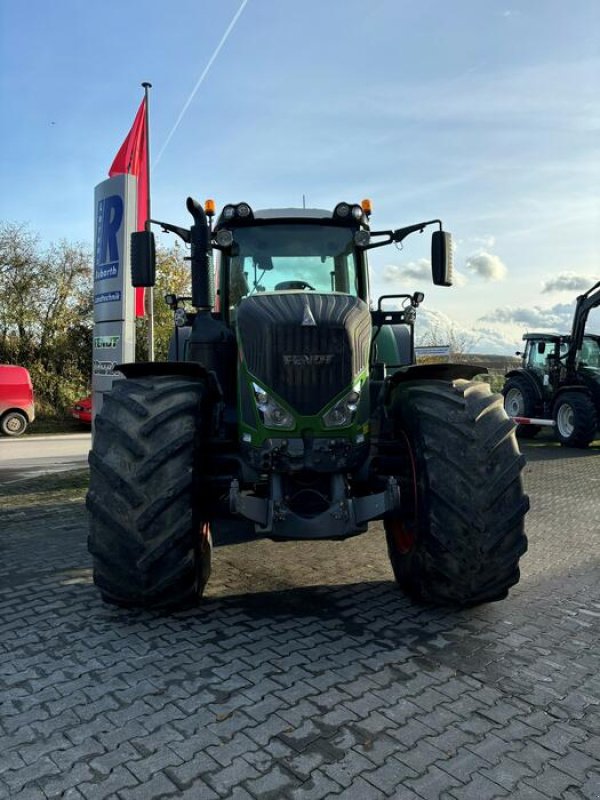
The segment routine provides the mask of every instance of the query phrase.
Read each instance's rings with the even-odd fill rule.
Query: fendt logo
[[[334,354],[283,354],[283,363],[287,366],[321,366],[330,365],[334,358]]]
[[[119,257],[117,236],[123,220],[123,199],[118,195],[114,195],[101,199],[98,203],[96,225],[96,240],[95,257],[94,280],[99,281],[117,277],[119,272]]]

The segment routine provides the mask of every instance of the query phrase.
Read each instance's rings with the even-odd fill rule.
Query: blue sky
[[[373,228],[382,229],[440,217],[455,237],[458,284],[449,290],[431,286],[426,235],[409,237],[403,247],[373,251],[373,284],[377,292],[424,290],[422,325],[452,326],[470,336],[474,347],[486,352],[512,352],[524,330],[568,328],[573,298],[600,276],[600,4],[596,0],[495,2],[422,0],[418,4],[401,0],[249,0],[152,173],[153,216],[186,225],[185,196],[214,197],[219,205],[244,199],[256,207],[301,205],[303,193],[309,206],[332,207],[341,200],[373,199]],[[1,172],[0,219],[27,223],[47,242],[65,239],[90,243],[93,237],[93,187],[104,179],[142,98],[141,81],[151,80],[151,150],[156,157],[216,47],[241,4],[241,0],[150,2],[60,0],[22,4],[0,0]],[[600,330],[598,314],[590,327]]]

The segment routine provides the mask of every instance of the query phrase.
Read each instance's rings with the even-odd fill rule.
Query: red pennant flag
[[[148,182],[148,139],[146,97],[141,103],[131,129],[120,148],[109,170],[109,177],[121,174],[131,174],[137,176],[137,231],[144,230],[147,217],[149,187]],[[135,291],[135,317],[144,317],[144,287],[137,287]]]

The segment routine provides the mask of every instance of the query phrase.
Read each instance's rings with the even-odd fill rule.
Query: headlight
[[[356,384],[350,392],[333,406],[322,418],[324,426],[328,428],[344,427],[350,425],[358,408],[360,397],[360,384]]]
[[[216,236],[216,240],[217,244],[221,247],[230,247],[233,242],[233,235],[231,231],[227,229],[222,229],[217,232]]]
[[[348,203],[342,202],[335,207],[334,211],[334,215],[342,217],[347,217],[350,213],[350,207]]]
[[[366,247],[370,242],[370,233],[366,230],[362,229],[355,232],[354,236],[354,240],[355,244],[359,247]]]
[[[183,327],[188,324],[187,314],[184,308],[177,308],[174,314],[174,320],[175,326],[179,327]]]
[[[252,383],[256,405],[263,423],[267,427],[288,430],[294,429],[295,425],[295,421],[292,415],[285,409],[270,397],[266,391],[257,384]]]
[[[224,219],[232,219],[235,215],[236,211],[235,206],[231,205],[227,205],[223,208],[222,213],[222,215]]]

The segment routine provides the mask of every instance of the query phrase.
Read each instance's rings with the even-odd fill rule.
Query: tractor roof
[[[306,208],[278,208],[276,209],[259,209],[254,212],[254,219],[279,219],[283,218],[290,219],[298,218],[317,219],[333,219],[333,210]]]
[[[539,340],[555,342],[566,337],[563,335],[553,333],[527,333],[523,334],[523,340]]]

